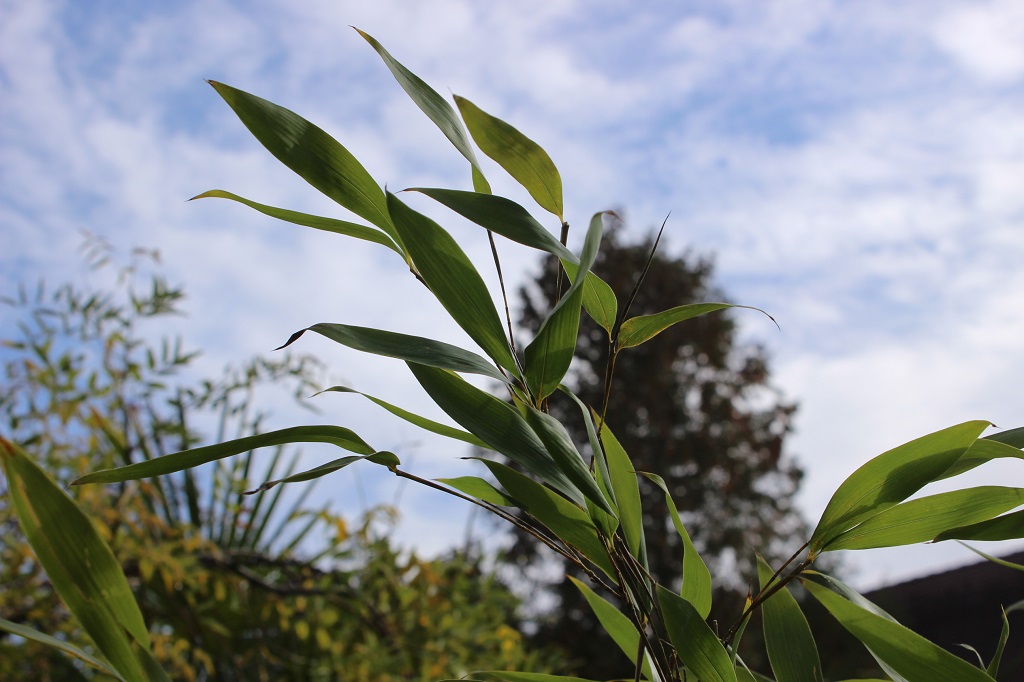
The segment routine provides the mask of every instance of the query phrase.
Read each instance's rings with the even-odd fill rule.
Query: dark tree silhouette
[[[803,471],[782,450],[796,408],[771,385],[765,349],[738,341],[735,317],[729,309],[678,324],[643,345],[619,352],[607,414],[608,424],[640,470],[658,473],[666,480],[694,543],[718,580],[713,617],[736,618],[755,574],[754,549],[771,559],[787,558],[801,542],[805,525],[792,502]],[[632,676],[633,668],[603,632],[577,590],[563,575],[572,568],[561,564],[548,586],[558,603],[540,619],[537,640],[561,645],[579,666],[575,672],[586,677]],[[690,254],[669,256],[663,240],[628,315],[652,314],[684,303],[727,300],[713,282],[713,261]],[[679,585],[682,549],[660,490],[643,479],[641,485],[650,569],[658,583]],[[607,231],[595,271],[614,289],[622,306],[655,245],[653,236],[631,244],[620,228]],[[585,314],[581,323],[577,357],[567,382],[584,402],[601,410],[609,342],[605,332]],[[550,258],[531,287],[520,290],[523,307],[519,324],[535,333],[556,295]],[[506,560],[524,567],[561,561],[540,549],[528,534],[518,534]],[[578,409],[557,392],[548,405],[551,413],[567,424],[577,444],[588,443]]]

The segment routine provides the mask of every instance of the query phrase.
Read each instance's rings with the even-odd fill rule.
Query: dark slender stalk
[[[643,660],[646,647],[646,638],[641,632],[638,641],[638,650],[636,656],[635,672],[634,677],[634,682],[640,682],[641,677]]]
[[[500,261],[492,231],[488,230],[487,233],[490,247],[498,278],[504,306],[508,331],[510,345],[513,357],[521,375],[523,371],[516,349],[509,305]]]
[[[752,600],[750,605],[745,609],[738,620],[731,626],[722,639],[723,643],[730,644],[738,629],[746,618],[758,607],[777,592],[783,588],[794,579],[805,569],[813,563],[814,559],[809,557],[800,563],[787,575],[783,578],[779,577],[784,569],[799,556],[809,543],[805,543],[802,547],[797,550],[773,575],[767,584],[766,588],[761,590]]]

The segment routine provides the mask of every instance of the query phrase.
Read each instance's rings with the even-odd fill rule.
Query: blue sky
[[[0,0],[0,286],[7,292],[21,279],[81,277],[78,230],[88,228],[118,245],[159,247],[172,278],[186,283],[189,315],[167,330],[204,349],[204,372],[277,346],[294,330],[325,320],[379,327],[468,343],[456,327],[436,324],[437,310],[396,259],[379,249],[275,222],[231,203],[184,200],[207,189],[223,188],[268,204],[334,216],[342,212],[265,153],[202,79],[220,80],[290,107],[340,139],[383,185],[468,185],[465,163],[403,94],[372,50],[348,26],[360,26],[442,93],[454,91],[519,127],[547,149],[562,173],[570,223],[583,226],[595,210],[623,207],[631,230],[649,230],[670,211],[669,247],[715,254],[721,284],[735,301],[764,308],[780,322],[781,333],[756,315],[741,316],[745,336],[770,348],[777,384],[802,406],[789,450],[809,472],[799,500],[814,520],[842,479],[870,457],[926,432],[980,417],[1007,428],[1024,424],[1019,385],[1024,367],[1024,19],[1020,2],[649,2],[561,0],[510,3],[438,2],[69,2]],[[350,396],[323,396],[324,418],[355,427],[376,447],[396,449],[426,477],[471,473],[453,446],[424,438]],[[332,367],[324,383],[346,383],[412,407],[428,409],[401,365],[347,352],[319,339],[302,340]],[[877,584],[973,559],[967,549],[939,546],[870,552],[850,559],[861,585]],[[405,488],[402,536],[429,550],[462,537],[463,517],[428,492]],[[487,244],[478,230],[444,219],[472,257],[488,260]],[[505,246],[505,270],[518,282],[533,270],[534,254]],[[368,498],[389,501],[396,482],[364,472],[360,479]],[[340,509],[358,509],[351,479],[341,473],[329,482]],[[975,482],[1020,483],[1020,463],[979,472]],[[527,198],[491,167],[492,184],[526,205]],[[278,422],[305,416],[281,410]]]

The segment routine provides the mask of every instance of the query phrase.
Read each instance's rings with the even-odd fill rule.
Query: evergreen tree
[[[693,541],[715,576],[730,576],[726,583],[716,585],[716,612],[736,613],[756,576],[755,557],[742,548],[765,547],[771,559],[787,558],[799,544],[805,526],[792,501],[803,471],[782,449],[796,409],[770,382],[767,354],[761,346],[740,342],[734,315],[728,309],[678,324],[643,345],[620,352],[616,362],[607,422],[639,470],[658,472],[665,478]],[[631,676],[634,668],[608,640],[578,591],[564,575],[571,569],[555,557],[543,554],[531,536],[519,533],[506,559],[523,567],[540,564],[560,563],[552,590],[558,603],[540,620],[537,640],[560,645],[581,665],[577,672],[587,677]],[[659,312],[684,303],[727,300],[713,282],[713,261],[690,254],[670,256],[663,243],[655,254],[630,309],[629,316]],[[656,580],[669,585],[680,575],[682,549],[679,537],[666,521],[669,517],[662,491],[641,479],[650,570]],[[622,307],[656,244],[652,236],[631,244],[619,228],[607,231],[595,270],[615,291]],[[584,314],[575,364],[567,383],[586,404],[601,409],[608,353],[607,334]],[[535,333],[557,295],[550,257],[530,287],[521,289],[521,326]],[[578,408],[556,392],[548,405],[553,416],[571,425],[575,443],[588,443]]]

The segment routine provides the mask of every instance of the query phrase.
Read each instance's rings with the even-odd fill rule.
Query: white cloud
[[[984,81],[989,81],[998,84],[1009,84],[1020,80],[1024,73],[1024,6],[1014,0],[996,0],[988,2],[969,3],[965,6],[957,6],[942,14],[933,26],[936,43],[973,75]]]

